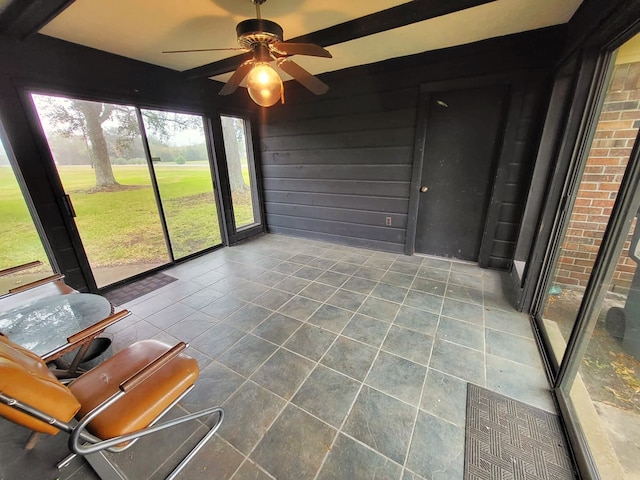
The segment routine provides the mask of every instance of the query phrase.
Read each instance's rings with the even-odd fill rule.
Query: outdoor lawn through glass
[[[8,158],[0,144],[0,220],[0,269],[5,269],[39,260],[42,264],[10,275],[0,276],[0,295],[6,293],[11,289],[42,278],[52,274],[52,269],[38,233],[12,168],[8,163]]]
[[[145,127],[145,131],[149,139],[172,138],[183,137],[180,145],[150,141],[149,147],[170,243],[174,258],[178,259],[220,244],[220,234],[217,227],[218,221],[216,206],[214,202],[213,185],[207,162],[188,161],[182,154],[186,147],[191,155],[203,160],[207,159],[206,138],[202,117],[187,114],[173,113],[169,118],[164,112],[149,110],[142,110],[142,117]]]
[[[148,167],[144,165],[133,165],[117,166],[113,165],[114,175],[123,188],[112,191],[93,191],[95,177],[90,166],[59,166],[58,170],[67,191],[72,196],[77,216],[76,221],[85,241],[85,246],[93,268],[134,263],[165,263],[166,248],[163,236],[157,234],[158,214],[151,186],[148,182]],[[217,224],[217,218],[211,215],[212,205],[215,213],[215,203],[211,189],[211,179],[208,163],[200,162],[195,166],[192,161],[189,165],[165,165],[155,168],[157,179],[163,186],[162,194],[165,202],[180,202],[181,208],[180,221],[173,224],[172,240],[175,251],[190,250],[187,245],[191,242],[199,244],[213,237],[219,243],[220,239]]]
[[[74,166],[58,166],[58,170],[67,191],[72,197],[77,216],[78,227],[83,233],[84,244],[93,267],[109,267],[134,263],[165,263],[166,249],[163,237],[157,235],[157,212],[151,186],[148,181],[148,167],[144,165],[133,165],[113,166],[115,176],[124,189],[94,192],[95,176],[90,166]],[[185,245],[203,238],[214,238],[220,243],[217,218],[211,216],[211,207],[215,208],[208,162],[191,162],[187,165],[164,165],[156,170],[156,175],[163,185],[163,195],[168,202],[181,201],[181,222],[174,225],[176,248],[189,249]],[[3,220],[0,252],[2,265],[14,264],[15,259],[31,260],[43,258],[43,250],[37,235],[24,234],[33,230],[33,223],[21,199],[22,195],[9,167],[0,168],[0,216]],[[137,215],[128,215],[134,209]]]
[[[37,260],[43,261],[44,265],[31,271],[47,272],[51,271],[47,261],[47,257],[14,174],[10,165],[0,165],[0,217],[2,221],[0,225],[0,269],[7,268]]]
[[[232,195],[232,200],[235,224],[237,230],[257,222],[254,213],[257,207],[253,193],[254,189],[251,184],[249,159],[245,120],[238,117],[223,116],[221,118],[229,179]]]

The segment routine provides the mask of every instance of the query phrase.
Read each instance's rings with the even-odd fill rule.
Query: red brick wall
[[[606,97],[568,228],[561,252],[555,283],[560,285],[583,287],[587,284],[630,155],[640,123],[640,63],[616,65],[610,87]],[[614,276],[611,290],[624,292],[628,289],[637,264],[628,257],[629,237]]]

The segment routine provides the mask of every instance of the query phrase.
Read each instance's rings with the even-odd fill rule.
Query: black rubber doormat
[[[502,395],[469,383],[467,390],[467,409],[465,435],[465,480],[572,480],[576,478],[566,442],[558,416]]]
[[[114,306],[119,306],[171,283],[177,280],[177,278],[161,273],[156,273],[124,285],[109,291],[103,294]]]

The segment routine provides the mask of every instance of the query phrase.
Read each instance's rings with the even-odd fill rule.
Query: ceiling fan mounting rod
[[[256,18],[261,19],[260,6],[261,5],[267,1],[265,0],[251,0],[252,2],[256,7]]]

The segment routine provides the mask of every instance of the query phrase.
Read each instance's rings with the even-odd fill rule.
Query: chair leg
[[[113,463],[107,458],[104,449],[90,454],[83,455],[98,476],[103,480],[128,480],[127,476]],[[218,430],[224,418],[224,412],[222,408],[218,408],[208,409],[211,415],[219,415],[215,422],[209,430],[174,469],[165,480],[174,480],[192,459],[215,434]],[[58,468],[60,469],[68,465],[78,454],[73,453],[58,463]]]
[[[83,456],[101,480],[128,480],[127,476],[114,464],[107,458],[104,451],[100,451],[95,453]],[[74,453],[71,453],[57,464],[58,471],[68,466],[78,455]]]
[[[71,462],[71,461],[75,459],[78,455],[74,453],[70,453],[70,454],[59,462],[58,462],[57,466],[58,470],[59,470],[68,466]]]
[[[166,479],[167,480],[174,480],[185,467],[188,463],[217,431],[223,421],[224,415],[222,408],[214,410],[214,414],[218,413],[218,418],[216,422],[198,443],[185,457]]]
[[[106,457],[106,453],[103,451],[99,451],[94,453],[83,456],[88,462],[98,476],[99,476],[101,480],[128,480],[125,474],[114,464]]]
[[[35,431],[31,433],[24,446],[25,451],[26,450],[32,450],[35,446],[39,439],[43,437],[45,435],[37,431],[36,433]]]

